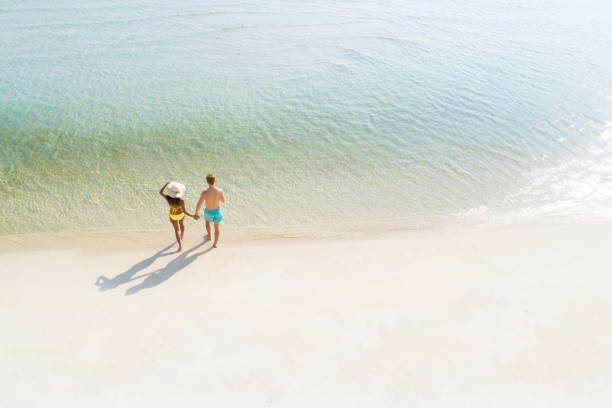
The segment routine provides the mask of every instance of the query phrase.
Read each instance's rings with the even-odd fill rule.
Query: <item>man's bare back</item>
[[[223,213],[220,207],[220,202],[225,203],[225,198],[223,190],[214,186],[215,180],[214,175],[210,174],[207,177],[207,182],[210,187],[202,192],[196,207],[195,219],[200,219],[199,212],[203,204],[205,203],[205,209],[204,213],[206,222],[205,223],[207,233],[206,238],[211,239],[211,232],[210,223],[214,222],[215,237],[213,246],[217,248],[220,232],[219,224],[223,219]]]
[[[214,186],[209,186],[209,188],[201,192],[201,200],[203,199],[205,202],[205,208],[208,210],[214,210],[220,207],[219,202],[225,202],[225,199],[223,190],[218,188]]]

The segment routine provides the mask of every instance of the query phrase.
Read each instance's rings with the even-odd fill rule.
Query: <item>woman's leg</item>
[[[180,227],[180,231],[181,241],[184,237],[185,228],[184,223],[184,219],[181,219],[179,222]]]
[[[181,237],[179,233],[179,226],[178,221],[172,220],[170,220],[174,228],[176,238],[179,248],[179,252],[182,251],[182,242]]]

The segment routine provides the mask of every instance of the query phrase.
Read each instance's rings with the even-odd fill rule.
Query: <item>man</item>
[[[207,236],[206,235],[207,240],[211,240],[211,232],[210,223],[213,222],[215,234],[213,247],[216,248],[218,243],[220,232],[220,228],[219,224],[223,219],[223,214],[220,207],[220,202],[225,203],[225,198],[223,190],[214,186],[215,182],[215,177],[213,174],[209,174],[205,177],[209,186],[207,190],[202,191],[200,199],[197,204],[195,212],[195,218],[196,220],[200,218],[199,213],[203,203],[205,202],[205,211],[204,211]]]

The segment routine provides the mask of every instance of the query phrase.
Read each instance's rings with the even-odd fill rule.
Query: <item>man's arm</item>
[[[203,203],[204,203],[205,199],[205,194],[204,190],[201,194],[201,196],[196,206],[196,208],[194,216],[195,219],[199,219],[200,218],[199,213]]]
[[[159,192],[159,194],[163,197],[165,197],[164,193],[163,193],[167,185],[170,184],[170,181],[169,181],[165,183]]]
[[[220,189],[220,199],[224,204],[225,202],[225,200],[224,191]]]

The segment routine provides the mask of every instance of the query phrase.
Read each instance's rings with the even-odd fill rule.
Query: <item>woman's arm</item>
[[[182,198],[181,201],[181,207],[183,212],[187,215],[193,218],[194,218],[194,214],[189,213],[186,209],[185,202]]]
[[[204,190],[201,194],[200,198],[196,206],[195,215],[194,219],[198,219],[201,217],[198,215],[203,204],[205,200],[205,195]]]
[[[166,182],[159,192],[161,196],[165,197],[165,195],[163,193],[164,190],[169,183],[170,185],[170,181],[169,181],[167,182]]]

